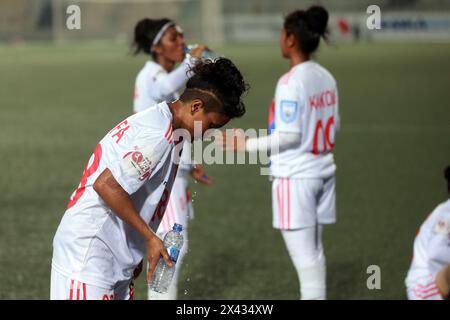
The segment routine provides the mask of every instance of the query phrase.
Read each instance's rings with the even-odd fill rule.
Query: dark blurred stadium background
[[[450,161],[450,1],[438,0],[343,1],[237,0],[0,0],[0,164],[3,169],[0,181],[0,299],[47,299],[49,294],[51,242],[70,195],[78,183],[85,164],[97,141],[116,123],[131,113],[134,80],[146,57],[133,58],[128,53],[134,23],[143,16],[173,18],[184,28],[187,43],[205,43],[234,60],[243,71],[252,88],[246,99],[248,115],[229,126],[265,128],[268,109],[278,77],[289,67],[279,54],[278,37],[284,13],[318,3],[330,10],[330,45],[323,44],[316,58],[336,76],[339,85],[342,126],[336,146],[338,223],[325,229],[325,241],[328,264],[328,294],[330,299],[405,299],[404,281],[411,260],[413,239],[419,225],[437,204],[447,198],[442,170]],[[294,299],[298,296],[296,275],[279,233],[271,228],[270,185],[266,177],[259,176],[259,166],[207,166],[216,183],[211,189],[191,184],[196,215],[190,226],[190,251],[186,259],[179,286],[181,299]],[[382,30],[370,30],[366,28],[367,7],[375,3],[382,9]],[[81,8],[81,30],[66,30],[66,7],[73,3]],[[371,265],[380,265],[382,274],[381,290],[369,290],[366,285],[367,269]],[[141,275],[136,298],[145,299],[145,277]]]

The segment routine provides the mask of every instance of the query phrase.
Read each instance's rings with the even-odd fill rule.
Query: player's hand
[[[151,283],[152,279],[153,273],[160,258],[162,256],[166,263],[169,267],[173,267],[173,263],[164,245],[162,240],[155,236],[147,240],[147,259],[149,263],[148,271],[147,276],[148,283]]]
[[[204,51],[211,50],[205,45],[198,45],[192,49],[190,53],[191,56],[198,58],[200,58],[203,52]]]
[[[242,129],[233,129],[231,130],[222,131],[221,133],[214,136],[214,142],[222,147],[223,150],[228,151],[239,151],[241,152],[246,150],[246,137]]]
[[[143,268],[143,260],[141,260],[141,261],[135,269],[133,273],[133,280],[137,279],[141,273]]]
[[[192,171],[191,172],[191,176],[197,181],[203,184],[207,185],[211,185],[213,181],[213,178],[209,176],[205,173],[204,168],[202,165],[195,165]]]

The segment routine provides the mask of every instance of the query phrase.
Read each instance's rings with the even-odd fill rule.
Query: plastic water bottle
[[[208,59],[214,61],[223,56],[211,50],[203,50],[201,54],[201,59]],[[188,58],[190,58],[191,57],[190,52],[199,45],[195,44],[193,45],[189,45],[184,48],[184,51]]]
[[[182,229],[182,225],[175,223],[171,231],[166,234],[164,238],[164,245],[168,252],[170,257],[174,264],[173,267],[169,267],[161,256],[152,276],[152,281],[150,285],[150,290],[160,293],[167,293],[169,287],[171,283],[175,270],[175,265],[178,258],[179,253],[183,244],[183,237],[181,233]]]

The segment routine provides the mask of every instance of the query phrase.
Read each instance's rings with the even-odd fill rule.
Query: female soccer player
[[[129,287],[136,269],[146,254],[149,263],[148,280],[152,275],[160,256],[171,266],[172,264],[163,243],[155,233],[165,211],[177,169],[177,158],[182,151],[183,139],[177,136],[178,129],[183,129],[189,133],[189,139],[194,139],[194,121],[201,121],[203,133],[210,128],[220,128],[233,118],[242,116],[246,110],[240,98],[247,88],[242,75],[230,60],[224,58],[211,62],[199,62],[192,69],[193,74],[179,100],[167,103],[163,102],[127,118],[106,134],[96,147],[84,171],[79,185],[72,195],[67,208],[54,237],[50,295],[52,299],[109,299],[127,299],[130,294]],[[148,205],[149,210],[141,211],[143,198]]]
[[[147,62],[136,77],[133,112],[139,112],[145,110],[157,103],[164,101],[175,101],[179,96],[178,91],[184,86],[191,75],[187,71],[195,60],[186,58],[184,50],[185,44],[181,28],[172,21],[166,18],[153,20],[146,18],[141,20],[136,24],[134,32],[134,42],[135,54],[142,52],[153,58]],[[177,282],[183,259],[188,249],[188,235],[187,231],[188,219],[193,217],[193,210],[188,191],[188,174],[199,182],[208,185],[212,184],[212,179],[206,175],[201,165],[191,165],[189,150],[186,145],[176,179],[174,183],[165,215],[157,233],[162,239],[175,223],[181,224],[183,228],[184,244],[177,261],[175,274],[171,285],[167,294],[161,294],[148,290],[148,299],[155,299],[174,300],[177,296]],[[191,56],[198,59],[206,47],[202,45],[192,49]],[[148,210],[147,206],[143,206],[143,210]],[[176,68],[174,67],[177,63],[181,64]]]
[[[409,300],[435,300],[450,299],[450,199],[438,205],[421,226],[414,242],[414,253],[412,262],[406,279],[407,295]],[[444,174],[447,181],[447,189],[450,194],[450,165],[445,170]]]
[[[335,78],[326,69],[311,58],[316,51],[322,38],[326,38],[328,13],[323,7],[314,6],[306,10],[298,10],[291,13],[285,18],[280,37],[280,45],[282,56],[290,61],[290,70],[279,79],[272,104],[269,111],[269,136],[246,139],[241,132],[236,131],[236,143],[228,142],[225,134],[222,138],[225,148],[250,152],[269,151],[271,163],[273,216],[273,227],[280,230],[298,275],[300,283],[300,294],[302,299],[326,299],[326,270],[325,257],[322,242],[322,225],[334,223],[336,219],[335,198],[335,166],[333,152],[336,131],[339,125],[338,102],[338,95]]]

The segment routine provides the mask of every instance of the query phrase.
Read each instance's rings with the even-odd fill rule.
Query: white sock
[[[326,265],[321,238],[322,234],[322,225],[316,225],[316,226],[294,230],[282,230],[281,232],[291,259],[297,272],[300,286],[300,296],[302,300],[316,299],[321,300],[326,298]]]
[[[300,283],[301,300],[326,300],[326,267],[323,265],[318,265],[312,267],[299,269],[298,272]]]

